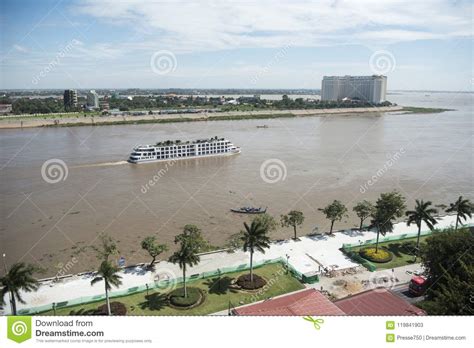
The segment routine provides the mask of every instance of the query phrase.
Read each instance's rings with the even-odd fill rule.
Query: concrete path
[[[413,264],[392,269],[383,270],[371,272],[362,267],[358,273],[352,275],[338,276],[331,278],[322,276],[318,283],[308,285],[307,287],[311,287],[321,291],[327,291],[336,299],[343,298],[364,291],[380,287],[384,287],[393,291],[397,290],[401,291],[403,287],[408,288],[408,283],[415,272],[422,272],[421,264]]]
[[[329,267],[336,265],[341,269],[359,266],[348,258],[339,250],[343,244],[357,243],[376,238],[376,233],[371,231],[362,232],[350,230],[336,233],[332,238],[326,235],[315,237],[301,237],[299,241],[288,240],[281,242],[272,243],[270,247],[265,254],[257,253],[253,256],[256,262],[280,258],[285,259],[289,255],[289,264],[300,273],[304,274],[320,270],[320,266]],[[93,286],[89,285],[93,274],[75,275],[56,282],[50,281],[43,282],[38,291],[30,293],[21,293],[26,304],[17,303],[19,309],[32,308],[85,297],[90,297],[103,294],[103,283],[99,282]],[[123,291],[132,287],[149,285],[153,286],[157,279],[177,278],[181,276],[181,271],[177,265],[163,261],[157,264],[154,272],[147,271],[140,267],[125,270],[121,273],[123,285],[117,290]],[[249,263],[249,254],[239,251],[233,253],[221,252],[201,256],[201,262],[188,270],[188,276],[199,273],[213,271],[225,267],[235,267]],[[392,236],[418,232],[416,225],[408,226],[403,222],[395,225],[394,230],[389,236]],[[437,228],[445,228],[455,223],[455,216],[440,217]],[[315,287],[328,286],[324,277]],[[7,315],[10,309],[8,305],[4,310]],[[474,223],[473,218],[465,223]],[[426,226],[422,226],[422,230],[427,230]],[[367,272],[367,276],[374,273]]]

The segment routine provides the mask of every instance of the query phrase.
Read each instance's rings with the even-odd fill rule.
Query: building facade
[[[97,109],[100,107],[99,102],[99,95],[94,91],[96,90],[90,90],[87,94],[87,106],[92,108]]]
[[[77,95],[77,91],[75,90],[66,90],[65,89],[63,98],[64,100],[64,107],[66,111],[68,111],[76,108],[78,103]]]
[[[322,101],[339,101],[346,98],[354,100],[358,100],[371,103],[376,104],[386,101],[387,77],[382,75],[374,75],[370,76],[324,76],[322,81],[321,98]]]
[[[102,101],[100,101],[99,106],[100,110],[106,113],[108,113],[110,109],[109,99],[108,95],[105,95]]]
[[[13,112],[12,104],[0,104],[0,115],[7,115]]]

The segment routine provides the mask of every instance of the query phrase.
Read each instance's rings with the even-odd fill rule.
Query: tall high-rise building
[[[73,109],[77,107],[77,91],[75,90],[66,90],[65,89],[63,99],[64,97],[64,106],[66,111],[72,110]]]
[[[108,95],[105,95],[103,99],[104,100],[100,102],[100,110],[105,111],[103,112],[108,112],[110,108],[109,102],[109,98]]]
[[[96,90],[90,90],[87,94],[87,106],[94,108],[99,108],[99,95],[94,91]]]
[[[386,100],[387,81],[387,77],[382,75],[374,75],[370,76],[324,76],[322,81],[321,98],[322,101],[337,101],[346,98],[378,104]]]

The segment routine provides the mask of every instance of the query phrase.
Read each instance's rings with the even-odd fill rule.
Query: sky
[[[310,1],[294,0],[184,1],[104,0],[1,0],[0,8],[0,89],[89,88],[272,88],[319,89],[324,75],[362,75],[383,74],[388,76],[388,90],[427,90],[472,91],[474,83],[473,72],[473,1],[426,0],[422,1],[406,0]]]

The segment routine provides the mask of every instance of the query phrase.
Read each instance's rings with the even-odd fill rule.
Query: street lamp
[[[3,257],[3,261],[5,273],[5,276],[7,276],[8,271],[6,261],[6,255],[4,252],[2,256]],[[13,315],[13,299],[10,292],[8,294],[11,310],[11,314]]]
[[[222,281],[221,276],[221,271],[218,267],[217,271],[218,275],[218,284],[219,292],[222,291],[221,284]]]
[[[7,273],[6,256],[6,255],[7,254],[3,253],[3,262],[4,266],[5,274]]]

